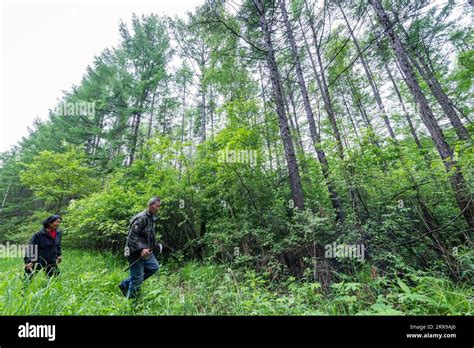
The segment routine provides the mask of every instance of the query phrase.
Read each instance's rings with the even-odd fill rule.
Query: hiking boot
[[[125,298],[126,297],[127,297],[128,290],[126,286],[123,282],[122,282],[118,284],[118,286],[122,292]]]

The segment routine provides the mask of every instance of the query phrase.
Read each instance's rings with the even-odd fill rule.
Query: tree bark
[[[265,11],[262,0],[253,0],[259,19],[259,23],[264,36],[264,40],[267,56],[267,61],[274,93],[281,138],[284,146],[285,156],[288,168],[293,201],[296,208],[304,209],[304,199],[299,170],[293,143],[290,135],[288,121],[286,116],[283,98],[281,79],[275,58],[275,54],[271,37],[269,24],[266,18]]]
[[[264,87],[263,82],[264,78],[262,68],[260,64],[259,65],[260,82],[261,90],[261,94],[263,105],[264,113],[263,118],[264,116],[265,134],[265,141],[267,149],[269,156],[270,165],[270,169],[273,170],[273,163],[271,146],[269,140],[268,124],[267,119],[266,101]]]
[[[202,81],[201,84],[201,124],[202,136],[201,140],[203,143],[206,139],[206,111],[205,109],[206,105],[206,101],[205,86],[204,88]]]
[[[137,145],[138,141],[138,134],[140,125],[141,117],[141,113],[137,111],[134,115],[133,120],[132,142],[131,145],[129,161],[129,165],[132,165],[134,160]]]
[[[151,137],[151,132],[153,123],[153,119],[154,105],[156,93],[156,88],[155,90],[152,97],[150,114],[150,118],[148,126],[147,139],[148,141]]]
[[[336,213],[336,221],[342,223],[344,220],[344,214],[342,205],[337,192],[333,186],[329,183],[329,165],[326,159],[326,156],[320,145],[320,138],[317,132],[312,108],[310,104],[309,97],[304,77],[302,71],[301,64],[292,29],[288,19],[286,8],[283,0],[279,0],[280,8],[282,12],[284,22],[285,22],[287,36],[289,41],[295,65],[296,72],[302,98],[309,125],[311,137],[317,153],[320,164],[325,167],[323,173],[325,177],[326,185],[330,194],[333,207]],[[339,136],[339,142],[341,141]]]

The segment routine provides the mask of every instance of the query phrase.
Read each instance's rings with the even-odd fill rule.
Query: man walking
[[[128,235],[125,250],[125,256],[127,256],[130,266],[130,276],[119,284],[119,287],[125,297],[134,299],[138,297],[141,285],[145,280],[154,274],[159,270],[159,265],[153,253],[153,249],[158,245],[161,252],[161,244],[156,244],[155,233],[155,215],[159,210],[161,205],[161,201],[159,197],[152,197],[148,203],[148,208],[144,211],[137,214],[130,221]]]

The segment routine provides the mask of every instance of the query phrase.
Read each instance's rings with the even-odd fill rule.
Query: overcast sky
[[[151,13],[183,16],[188,11],[192,11],[198,5],[202,4],[205,0],[144,0],[130,1],[104,0],[18,1],[0,0],[1,25],[0,30],[1,45],[0,98],[0,152],[8,149],[27,134],[27,129],[36,117],[47,119],[49,109],[53,109],[64,90],[70,90],[71,86],[79,84],[86,68],[103,49],[117,45],[119,41],[118,23],[121,18],[129,23],[133,12],[138,15]]]

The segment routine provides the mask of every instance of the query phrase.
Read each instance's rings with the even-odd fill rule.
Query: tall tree
[[[304,208],[304,199],[301,181],[298,164],[296,158],[294,147],[290,134],[288,121],[285,110],[281,79],[275,57],[275,53],[271,36],[272,29],[266,16],[268,8],[267,9],[262,0],[253,0],[254,7],[258,16],[261,31],[264,37],[263,39],[267,57],[267,64],[272,84],[275,100],[280,130],[281,138],[284,146],[285,156],[289,173],[292,196],[295,207],[302,209]]]
[[[339,2],[337,4],[346,24],[355,47],[357,55],[362,65],[368,81],[377,104],[390,136],[392,139],[396,139],[396,137],[388,116],[378,88],[372,76],[372,73],[366,60],[364,54],[361,49],[358,41],[354,34],[353,30],[343,8]]]
[[[297,48],[292,28],[287,13],[285,4],[283,0],[279,0],[279,3],[286,29],[286,33],[290,46],[295,66],[297,78],[304,107],[308,120],[311,138],[317,154],[318,159],[321,165],[326,184],[336,215],[336,221],[340,222],[344,222],[344,214],[342,205],[338,193],[331,183],[329,176],[329,165],[327,161],[325,153],[321,146],[321,141],[317,131],[312,108],[310,102],[307,88],[301,65],[300,55]]]
[[[414,98],[420,108],[420,114],[425,125],[429,131],[448,174],[457,203],[467,223],[471,229],[474,229],[474,206],[472,203],[472,195],[468,189],[463,175],[459,167],[454,158],[452,150],[447,142],[443,133],[434,115],[418,82],[412,66],[411,66],[406,49],[398,36],[394,30],[393,25],[379,0],[369,0],[387,37],[390,41],[401,68],[406,78]]]
[[[413,65],[427,84],[429,89],[454,128],[459,139],[464,140],[470,140],[470,136],[468,131],[462,122],[455,109],[454,105],[445,92],[436,76],[427,46],[422,32],[420,34],[421,20],[415,20],[413,25],[412,36],[406,31],[401,22],[397,12],[395,12],[395,18],[399,27],[403,33],[408,45],[408,57]],[[430,31],[437,31],[437,25],[446,15],[447,11],[443,11],[437,16],[429,16],[425,17],[428,22],[435,21],[435,25],[428,25]],[[453,2],[449,2],[446,6],[446,9],[453,5]]]
[[[132,25],[133,33],[130,32],[125,23],[121,22],[120,29],[122,41],[121,48],[118,52],[121,58],[122,68],[123,74],[128,75],[131,82],[130,89],[130,108],[132,118],[131,123],[131,132],[129,150],[129,166],[133,163],[139,140],[139,133],[141,126],[143,113],[146,111],[152,97],[159,82],[166,77],[166,65],[170,57],[170,46],[165,25],[154,15],[138,17],[134,15],[132,18]]]

